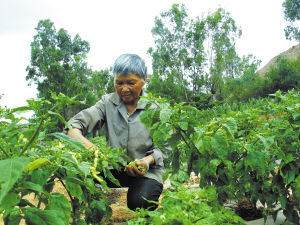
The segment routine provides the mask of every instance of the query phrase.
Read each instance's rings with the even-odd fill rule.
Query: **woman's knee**
[[[134,210],[138,208],[144,208],[152,210],[154,210],[157,208],[157,204],[153,203],[153,201],[158,201],[160,195],[162,191],[162,184],[158,183],[157,181],[150,179],[142,179],[129,188],[127,196],[127,206],[132,210]]]
[[[143,208],[151,210],[155,210],[157,208],[157,204],[148,201],[158,201],[158,198],[156,199],[151,198],[148,193],[133,193],[129,195],[128,194],[127,200],[127,204],[128,208],[132,210],[136,210],[138,208]]]

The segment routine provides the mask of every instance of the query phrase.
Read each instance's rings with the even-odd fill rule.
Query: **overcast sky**
[[[285,41],[284,31],[285,23],[282,6],[283,0],[182,0],[178,1],[164,0],[55,0],[0,0],[0,94],[5,94],[0,101],[1,106],[16,107],[26,105],[26,99],[32,98],[36,96],[35,86],[27,87],[26,74],[25,68],[30,64],[30,45],[36,33],[35,29],[40,19],[50,19],[54,24],[57,30],[64,27],[73,38],[76,33],[90,43],[90,52],[87,61],[89,66],[96,70],[104,69],[110,67],[119,55],[125,53],[137,53],[146,60],[148,68],[151,72],[151,60],[147,53],[148,48],[154,46],[151,30],[154,24],[154,18],[164,11],[168,10],[173,3],[185,4],[189,16],[193,18],[212,12],[219,7],[224,8],[241,28],[243,33],[237,44],[237,50],[240,56],[252,54],[262,61],[261,66],[267,63],[271,58],[297,44],[295,41]]]

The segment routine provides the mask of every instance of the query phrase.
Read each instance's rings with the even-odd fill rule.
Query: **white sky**
[[[16,107],[26,105],[26,99],[32,98],[36,96],[35,86],[28,87],[25,78],[27,74],[25,70],[30,63],[30,45],[36,32],[34,28],[37,26],[39,20],[49,18],[54,24],[57,30],[64,27],[73,38],[76,33],[84,40],[89,41],[91,49],[86,62],[95,70],[109,68],[120,54],[129,52],[138,54],[146,60],[150,72],[151,70],[151,60],[147,53],[148,48],[154,46],[151,30],[154,25],[154,18],[164,11],[170,9],[173,3],[184,3],[189,16],[193,18],[212,12],[219,7],[224,8],[241,28],[243,32],[242,36],[237,43],[237,49],[240,55],[252,54],[262,61],[261,66],[265,65],[271,58],[297,44],[295,41],[285,41],[284,31],[285,23],[282,6],[283,0],[181,0],[175,1],[165,0],[58,0],[0,0],[0,94],[5,94],[0,101],[0,106]]]

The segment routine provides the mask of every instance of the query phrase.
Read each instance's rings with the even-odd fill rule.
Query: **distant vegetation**
[[[228,12],[221,8],[200,18],[191,18],[184,5],[174,4],[171,8],[155,18],[155,24],[152,30],[155,46],[149,48],[148,53],[152,58],[153,74],[150,74],[146,90],[154,95],[170,99],[172,103],[184,102],[200,109],[204,109],[227,102],[245,101],[251,98],[263,97],[278,90],[286,91],[292,88],[299,88],[299,73],[300,58],[290,59],[280,57],[268,72],[263,77],[257,72],[260,61],[251,55],[239,56],[236,51],[235,45],[242,32]],[[87,55],[90,49],[89,43],[81,39],[78,34],[72,38],[65,29],[56,30],[53,23],[48,19],[39,21],[36,31],[37,32],[31,45],[31,61],[27,69],[28,73],[26,79],[31,83],[37,84],[38,97],[47,99],[51,101],[53,93],[61,93],[67,96],[73,96],[84,104],[68,105],[61,104],[60,113],[66,120],[80,110],[94,104],[102,95],[114,91],[111,68],[103,68],[99,71],[94,71],[87,65]],[[63,125],[58,119],[49,130],[62,130]],[[286,9],[291,5],[287,3],[282,6]]]

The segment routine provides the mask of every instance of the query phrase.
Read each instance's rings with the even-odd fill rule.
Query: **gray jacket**
[[[144,175],[146,177],[154,179],[161,183],[162,183],[162,176],[165,172],[163,160],[168,156],[160,149],[154,146],[148,130],[141,122],[139,116],[145,111],[146,101],[139,101],[136,110],[129,116],[128,116],[126,107],[123,101],[119,97],[116,92],[104,96],[95,105],[80,112],[70,119],[69,123],[71,127],[80,129],[84,135],[101,128],[103,124],[105,124],[107,145],[116,148],[122,148],[127,150],[127,154],[132,160],[136,159],[140,159],[148,155],[152,155],[154,157],[155,163],[149,167],[149,171]],[[170,146],[165,149],[170,152]]]

